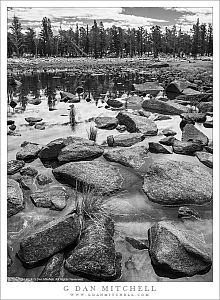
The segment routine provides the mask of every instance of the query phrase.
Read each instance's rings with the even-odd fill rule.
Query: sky
[[[17,8],[8,8],[8,28],[10,25],[14,15],[18,17],[22,25],[23,31],[28,27],[34,28],[38,34],[41,28],[41,22],[43,17],[47,17],[50,18],[54,34],[57,34],[60,28],[66,30],[71,27],[75,29],[77,22],[79,27],[89,25],[90,28],[93,24],[95,18],[98,24],[101,20],[103,23],[105,28],[111,27],[113,25],[119,26],[123,28],[138,28],[140,25],[149,30],[152,26],[157,25],[161,26],[162,30],[167,26],[168,27],[176,25],[178,30],[181,26],[182,31],[189,32],[193,24],[195,24],[198,17],[200,21],[200,24],[205,23],[212,23],[212,8],[210,7],[205,8],[157,7],[125,7],[97,8],[93,7],[83,8],[72,8],[65,7],[61,8],[29,7],[24,7],[20,8],[16,7]]]

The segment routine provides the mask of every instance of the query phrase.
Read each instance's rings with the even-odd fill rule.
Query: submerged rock
[[[170,100],[166,102],[160,100],[154,99],[150,99],[148,100],[144,100],[142,104],[143,109],[148,110],[155,112],[171,115],[179,115],[183,113],[188,111],[188,108],[180,104],[175,103],[174,101]]]
[[[203,237],[193,230],[186,230],[182,224],[165,221],[157,223],[149,229],[148,233],[150,246],[149,251],[152,263],[157,273],[161,276],[173,278],[177,277],[190,276],[206,273],[211,269],[212,261],[210,256],[206,249],[206,245]]]
[[[57,253],[50,258],[41,274],[39,277],[40,278],[60,278],[61,276],[61,272],[64,261],[64,254],[62,253]]]
[[[24,161],[18,160],[10,160],[12,161],[8,161],[7,164],[7,173],[8,175],[12,175],[18,172],[24,167],[25,163]]]
[[[172,150],[171,148],[167,146],[163,146],[162,144],[154,142],[149,142],[149,151],[153,153],[157,153],[172,154]]]
[[[210,153],[202,151],[197,151],[199,152],[195,152],[196,157],[200,160],[200,162],[209,167],[209,168],[213,168],[213,155]]]
[[[22,210],[24,209],[25,205],[23,195],[23,193],[18,182],[12,179],[8,179],[7,182],[7,217],[10,217],[16,214]]]
[[[133,133],[125,134],[127,133],[123,134],[122,134],[114,136],[108,136],[107,138],[107,142],[110,147],[114,147],[118,146],[125,147],[129,147],[137,143],[143,141],[145,137],[140,133]]]
[[[212,199],[212,178],[211,174],[199,166],[191,163],[186,162],[170,161],[161,161],[151,165],[145,176],[144,181],[143,190],[147,195],[150,201],[158,203],[164,205],[173,206],[187,204],[192,204],[201,205],[210,202]]]
[[[126,112],[120,112],[117,116],[116,118],[119,120],[119,124],[125,125],[126,126],[128,131],[132,133],[136,132],[140,132],[141,133],[145,136],[148,136],[157,135],[158,130],[156,125],[152,120],[148,119],[145,117],[139,116]]]
[[[27,237],[23,238],[20,244],[20,250],[18,251],[18,255],[21,261],[24,263],[25,267],[31,268],[42,262],[45,259],[50,257],[56,253],[64,249],[75,242],[80,232],[80,223],[78,217],[75,215],[69,215],[49,223]]]
[[[126,235],[125,240],[129,243],[136,249],[141,250],[145,249],[149,249],[149,244],[148,240],[140,240],[129,237],[128,238]]]
[[[159,82],[144,82],[146,83],[137,84],[133,84],[133,89],[138,92],[145,92],[146,94],[150,94],[154,96],[156,96],[159,92],[164,90],[164,88],[157,83]]]
[[[66,191],[62,188],[57,187],[53,187],[44,191],[45,190],[40,190],[33,193],[30,196],[31,199],[35,205],[35,206],[40,207],[49,208],[55,210],[62,210],[66,207],[67,201],[68,195],[67,197]]]
[[[110,165],[109,163],[97,160],[95,161],[91,161],[73,162],[65,164],[57,168],[53,169],[53,173],[56,179],[66,183],[74,187],[78,186],[80,190],[84,191],[88,186],[93,189],[103,194],[108,194],[116,192],[121,190],[126,187],[129,187],[133,182],[137,180],[137,176],[125,169],[119,169],[118,167]]]
[[[97,216],[94,220],[88,221],[87,227],[83,232],[80,240],[78,244],[71,252],[65,263],[65,268],[71,273],[90,279],[90,280],[107,281],[115,280],[120,277],[121,273],[121,264],[120,266],[121,256],[117,253],[116,253],[113,236],[114,234],[114,225],[110,218],[104,217],[97,219]]]
[[[22,146],[20,150],[16,155],[16,159],[19,160],[27,161],[31,161],[37,158],[40,151],[42,147],[36,144],[29,143],[25,146],[23,148]]]
[[[116,128],[118,124],[118,120],[116,118],[112,117],[99,117],[95,118],[96,127],[103,129],[112,129]]]
[[[52,178],[49,177],[43,174],[38,174],[40,175],[37,175],[36,179],[38,184],[41,185],[46,185],[53,182]]]
[[[176,139],[172,142],[173,152],[177,154],[188,155],[195,155],[193,154],[197,151],[201,151],[203,148],[201,142],[194,141],[190,141],[186,142],[180,141]]]
[[[199,142],[203,145],[207,145],[208,143],[208,137],[199,130],[192,124],[185,124],[187,125],[183,128],[182,137],[182,141],[185,142],[191,141],[194,142]]]
[[[155,121],[159,121],[172,119],[170,118],[172,117],[168,116],[165,115],[160,114],[156,116],[154,120]]]
[[[178,211],[178,218],[188,218],[195,217],[197,219],[201,218],[200,217],[198,213],[192,208],[185,206],[183,206],[179,208]]]
[[[20,170],[20,174],[23,176],[28,176],[35,177],[38,173],[38,172],[35,168],[31,167],[27,166],[29,167],[24,167],[21,169]]]

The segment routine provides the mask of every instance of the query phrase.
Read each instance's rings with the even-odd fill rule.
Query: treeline
[[[88,24],[85,28],[76,26],[74,31],[72,27],[68,30],[60,29],[57,35],[53,34],[50,18],[44,17],[41,24],[41,32],[37,35],[34,29],[28,27],[24,35],[22,32],[22,25],[17,17],[14,16],[12,23],[8,32],[7,49],[8,57],[16,56],[19,57],[26,55],[39,56],[45,57],[50,56],[66,56],[70,57],[81,56],[90,56],[95,58],[110,57],[132,57],[153,54],[156,59],[160,53],[169,54],[175,57],[181,57],[191,55],[195,57],[198,55],[205,55],[209,56],[213,55],[213,29],[211,24],[200,24],[198,19],[191,29],[190,33],[186,33],[179,29],[178,31],[175,25],[171,28],[166,27],[164,33],[158,25],[150,27],[150,31],[145,30],[144,27],[123,29],[120,27],[114,26],[105,29],[101,21],[98,25],[95,19],[93,26],[89,29]]]

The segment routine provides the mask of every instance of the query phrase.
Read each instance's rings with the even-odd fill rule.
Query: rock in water
[[[22,210],[24,209],[25,205],[22,191],[18,182],[12,179],[8,179],[7,184],[7,217],[11,217],[11,216],[16,214]]]
[[[148,119],[145,117],[139,116],[126,112],[120,112],[117,116],[116,118],[119,120],[119,124],[125,125],[126,126],[128,131],[132,133],[135,132],[139,132],[143,134],[145,136],[150,136],[157,135],[158,130],[156,125],[152,120]]]
[[[191,230],[186,230],[183,224],[165,221],[157,223],[150,228],[148,232],[150,246],[149,251],[152,263],[156,270],[161,276],[173,278],[187,276],[193,276],[197,274],[204,274],[211,268],[212,262],[211,258],[206,249],[206,245],[203,238],[196,232]]]
[[[52,178],[49,177],[43,174],[38,174],[40,175],[37,175],[36,179],[38,184],[41,185],[46,185],[53,182]]]
[[[119,108],[123,106],[123,102],[119,101],[121,100],[113,99],[108,99],[107,102],[108,105],[115,108]]]
[[[80,240],[77,246],[73,250],[70,254],[65,263],[65,267],[68,271],[72,273],[92,280],[109,281],[114,280],[120,277],[121,272],[120,259],[116,252],[113,238],[114,230],[114,225],[110,218],[103,217],[97,220],[96,219],[89,221],[85,230],[84,230]]]
[[[20,170],[20,174],[23,176],[28,176],[35,177],[38,173],[38,171],[34,168],[27,166],[29,167],[24,167]]]
[[[173,136],[177,134],[176,132],[170,129],[166,129],[162,130],[163,135],[167,136],[165,137],[172,136]]]
[[[35,117],[28,117],[24,119],[29,123],[35,123],[40,122],[44,119],[36,117]]]
[[[187,123],[190,123],[190,121],[202,123],[206,121],[206,114],[202,113],[192,112],[194,113],[184,113],[179,116]]]
[[[50,258],[43,271],[40,276],[40,278],[57,278],[61,277],[61,270],[63,265],[64,259],[64,254],[62,253],[58,253],[56,254]]]
[[[122,134],[114,136],[108,136],[107,139],[108,146],[113,147],[119,146],[124,147],[129,147],[137,143],[142,141],[145,138],[143,134],[139,133],[132,133],[128,134],[124,133],[126,134]]]
[[[209,121],[207,121],[203,123],[203,126],[206,128],[213,128],[213,120]]]
[[[183,127],[182,137],[182,141],[185,142],[191,141],[196,142],[201,142],[202,145],[207,145],[209,140],[208,141],[208,137],[199,130],[192,124],[186,124],[184,128]]]
[[[167,146],[163,146],[162,144],[154,142],[149,142],[149,151],[153,153],[157,153],[172,154],[172,150],[171,148]]]
[[[188,81],[184,79],[180,80],[175,80],[170,83],[166,88],[167,93],[168,92],[177,93],[182,93],[184,89],[188,88],[189,86],[190,88],[191,83]]]
[[[197,107],[198,107],[199,111],[200,112],[205,113],[209,112],[213,112],[213,102],[200,102]]]
[[[65,190],[61,188],[57,187],[53,187],[53,188],[46,190],[47,191],[41,190],[37,191],[31,194],[30,198],[37,207],[41,207],[50,208],[54,210],[61,210],[65,208],[66,206],[66,201],[68,197]]]
[[[146,160],[150,160],[150,159],[147,148],[143,146],[136,146],[138,147],[134,147],[123,149],[111,149],[105,152],[103,156],[108,160],[111,161],[119,163],[125,166],[130,167],[136,169],[140,169],[142,165],[144,165]]]
[[[143,109],[164,114],[173,115],[179,115],[183,113],[188,111],[188,108],[180,104],[175,103],[174,101],[170,100],[166,102],[160,100],[154,99],[146,99],[148,100],[144,100],[142,104]]]
[[[211,168],[213,168],[213,155],[210,153],[209,153],[202,151],[197,151],[199,152],[195,152],[196,157],[205,165]]]
[[[129,237],[127,237],[126,235],[125,240],[129,243],[136,249],[141,250],[145,249],[149,249],[149,245],[148,240],[142,240],[136,239]]]
[[[144,82],[146,83],[138,84],[133,84],[133,89],[138,92],[145,92],[146,94],[150,94],[154,96],[156,96],[159,92],[164,90],[165,89],[156,82]]]
[[[22,146],[20,150],[16,155],[16,159],[18,160],[31,161],[37,158],[39,153],[42,147],[36,144],[35,144],[30,143],[23,147]]]
[[[172,146],[174,142],[174,141],[177,139],[172,136],[168,136],[170,137],[166,137],[160,140],[159,143],[160,143],[167,146]]]
[[[80,232],[80,223],[78,217],[75,215],[70,215],[51,222],[44,226],[40,229],[34,233],[27,237],[22,240],[20,244],[20,249],[18,253],[19,258],[23,262],[26,267],[30,268],[35,266],[43,260],[50,257],[54,254],[62,250],[75,242]]]
[[[96,127],[97,127],[101,129],[112,129],[116,128],[118,124],[118,120],[116,118],[112,117],[98,117],[96,118],[95,119]]]
[[[185,206],[183,206],[179,208],[178,211],[178,218],[189,218],[194,217],[198,219],[200,218],[199,214],[192,208]]]
[[[62,91],[60,92],[61,100],[62,101],[66,102],[68,101],[72,103],[75,103],[80,102],[80,98],[77,96],[71,93]]]
[[[150,166],[150,167],[145,176],[144,181],[143,190],[147,195],[150,201],[158,203],[163,205],[174,206],[186,204],[191,204],[201,205],[210,202],[212,199],[212,178],[211,174],[199,166],[191,163],[186,162],[170,161],[160,161]]]
[[[173,142],[172,146],[173,148],[173,152],[177,154],[190,155],[195,155],[193,154],[197,151],[201,151],[203,148],[202,144],[199,142],[192,142],[190,141],[186,142],[180,141],[176,139]]]
[[[24,161],[18,160],[12,160],[8,162],[7,163],[7,173],[8,175],[12,175],[18,172],[24,167],[25,163]]]
[[[66,183],[74,187],[78,186],[82,191],[89,186],[99,192],[103,194],[110,194],[121,190],[132,185],[132,183],[138,180],[136,176],[132,173],[127,170],[110,165],[109,163],[97,160],[95,161],[91,161],[73,162],[65,164],[57,168],[53,169],[53,173],[56,179]]]

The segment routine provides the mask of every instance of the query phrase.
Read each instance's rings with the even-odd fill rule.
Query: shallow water
[[[99,116],[116,116],[120,110],[106,109],[104,100],[106,92],[111,90],[118,98],[131,91],[131,84],[143,82],[145,78],[131,73],[129,77],[100,76],[95,75],[89,78],[73,74],[55,73],[43,73],[20,77],[22,85],[19,89],[12,91],[13,98],[19,102],[15,109],[8,107],[8,118],[13,119],[21,136],[8,136],[8,160],[14,159],[23,141],[35,142],[44,145],[57,138],[72,135],[87,138],[87,131],[93,123],[92,118]],[[186,220],[182,221],[178,219],[178,207],[167,207],[150,202],[141,189],[143,180],[139,175],[137,181],[128,189],[105,199],[107,210],[112,214],[115,221],[116,231],[115,235],[116,249],[123,254],[122,267],[122,276],[118,281],[212,281],[212,268],[206,275],[198,275],[188,278],[171,279],[158,276],[153,269],[147,250],[137,250],[124,240],[126,236],[136,238],[147,239],[147,231],[154,222],[164,220],[174,220],[178,222],[184,222],[186,228],[193,228],[203,233],[208,252],[212,253],[212,203],[202,206],[195,207],[201,216],[201,220]],[[23,211],[8,219],[8,239],[13,251],[13,257],[18,250],[20,240],[34,229],[39,228],[48,221],[70,212],[75,206],[73,189],[65,185],[69,196],[67,207],[61,212],[35,207],[29,197],[29,192],[25,190],[26,207]],[[86,93],[91,93],[94,100],[88,103],[83,99],[78,103],[74,104],[76,111],[76,124],[73,131],[69,124],[69,103],[60,102],[60,90],[74,93],[77,85],[82,85]],[[147,137],[143,143],[150,141],[158,141],[163,137],[162,130],[168,128],[177,132],[176,138],[181,139],[180,116],[171,116],[171,120],[156,121],[159,130],[157,136]],[[33,277],[39,276],[43,269],[43,265],[33,269],[25,269],[17,258],[14,258],[14,263],[9,270],[9,276]],[[196,157],[173,154],[169,155],[161,154],[151,154],[156,159],[168,159],[195,163],[212,173],[211,169],[201,164]],[[39,158],[29,164],[35,168],[41,173],[54,178],[50,186],[62,186],[53,176],[50,168],[43,165]],[[24,118],[31,117],[41,117],[46,126],[46,130],[38,130],[28,124]],[[109,135],[121,134],[116,130],[98,130],[97,144],[102,144]],[[195,124],[197,128],[203,132],[212,140],[212,129],[206,128],[201,124]],[[39,105],[28,104],[25,97],[40,97],[42,101]],[[128,109],[141,109],[141,103],[128,105]],[[85,281],[66,272],[63,276]],[[48,95],[52,95],[55,100],[48,103]],[[154,118],[156,114],[152,114],[149,118]],[[39,189],[44,187],[37,186],[34,188]]]

